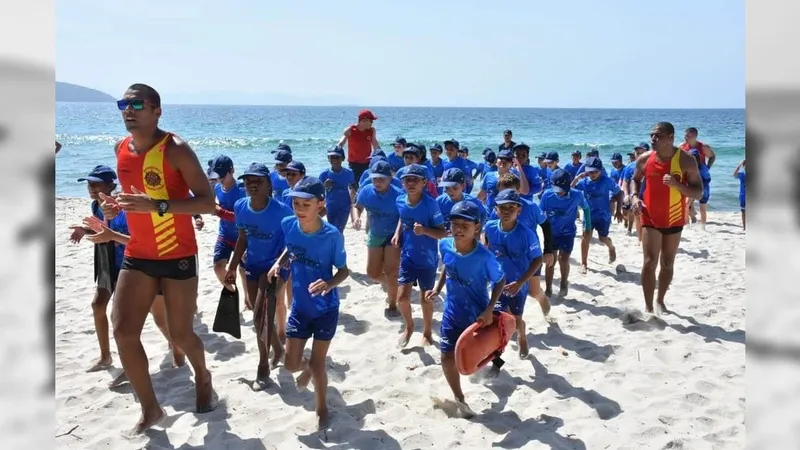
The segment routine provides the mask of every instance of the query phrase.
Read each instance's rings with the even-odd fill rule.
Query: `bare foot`
[[[423,346],[432,346],[433,344],[433,339],[431,334],[429,333],[424,333],[421,342],[422,347]]]
[[[568,281],[563,281],[560,284],[560,288],[559,295],[560,297],[564,297],[569,294],[568,293],[569,289],[569,285]]]
[[[270,366],[266,364],[262,365],[259,365],[257,368],[256,382],[260,383],[264,383],[269,381],[270,370]]]
[[[128,382],[129,380],[124,370],[117,374],[117,376],[109,383],[108,387],[113,389],[118,387]]]
[[[270,363],[270,368],[275,369],[278,365],[283,357],[285,353],[285,349],[281,346],[278,351],[273,351],[273,357]]]
[[[110,355],[109,356],[101,357],[96,363],[86,370],[87,373],[97,372],[105,369],[111,367],[112,363],[112,359]]]
[[[392,304],[390,303],[388,307],[385,310],[385,315],[386,317],[390,317],[392,318],[400,316],[400,313],[398,309],[396,304]]]
[[[329,414],[327,406],[316,409],[317,425],[319,430],[327,428],[329,421]]]
[[[609,263],[611,263],[615,262],[616,258],[616,250],[614,246],[610,246],[612,247],[609,247]]]
[[[172,351],[172,368],[176,368],[184,366],[186,362],[186,357],[184,353],[173,346]]]
[[[529,348],[527,338],[527,336],[523,334],[520,334],[518,339],[519,341],[519,355],[520,359],[522,359],[526,358],[529,354]]]
[[[543,316],[547,317],[549,315],[551,308],[551,306],[547,298],[542,299],[544,300],[538,299],[540,306],[542,310]]]
[[[296,379],[296,383],[298,390],[303,391],[307,390],[307,389],[312,377],[312,374],[309,368],[305,368],[302,372]]]
[[[476,415],[467,404],[462,400],[456,400],[456,404],[457,408],[456,411],[458,417],[468,419],[472,418]]]
[[[408,344],[413,333],[413,330],[405,330],[399,337],[397,343],[398,348],[405,348]]]
[[[664,302],[663,301],[661,302],[657,302],[657,307],[656,309],[657,313],[662,314],[670,314],[671,312],[666,306]]]
[[[547,286],[544,292],[545,296],[549,297],[548,298],[552,296],[553,293],[552,286],[549,286],[548,288]]]
[[[582,263],[579,268],[579,273],[582,274],[587,274],[588,270],[588,269],[587,265],[583,265]]]
[[[140,435],[153,426],[157,425],[160,422],[166,417],[166,413],[160,406],[156,406],[156,410],[144,412],[135,426],[129,433],[130,436]]]
[[[207,369],[203,377],[195,375],[196,401],[196,412],[199,414],[207,413],[213,411],[215,407],[213,399],[213,387],[211,374]]]

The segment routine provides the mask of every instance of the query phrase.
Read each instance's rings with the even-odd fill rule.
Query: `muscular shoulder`
[[[680,151],[680,164],[684,170],[693,168],[697,169],[697,163],[695,157],[690,154],[691,153]]]

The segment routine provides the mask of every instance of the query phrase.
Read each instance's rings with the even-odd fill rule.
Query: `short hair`
[[[513,134],[511,130],[510,129],[506,129],[504,132],[504,135],[506,135],[506,134],[510,136],[513,136]]]
[[[659,128],[663,130],[668,134],[674,135],[675,134],[675,130],[674,125],[668,122],[658,122],[655,126],[655,128]]]
[[[498,190],[509,189],[519,189],[521,184],[519,177],[512,173],[507,173],[500,176],[498,180],[497,186]]]
[[[698,132],[697,128],[693,127],[690,127],[686,129],[685,132],[690,133],[696,135],[698,134]]]
[[[142,97],[156,107],[161,107],[161,100],[160,95],[155,89],[148,85],[140,83],[136,83],[129,86],[128,91],[136,91],[142,94]]]

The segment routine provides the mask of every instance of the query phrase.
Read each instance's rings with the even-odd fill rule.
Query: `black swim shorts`
[[[187,280],[196,277],[198,273],[197,255],[182,258],[165,260],[153,260],[133,258],[125,256],[122,263],[121,270],[133,270],[142,272],[153,278],[164,278],[178,280]]]
[[[643,225],[643,227],[648,228],[650,228],[658,231],[663,235],[670,235],[677,234],[681,233],[684,227],[682,226],[677,226],[666,228],[658,228],[651,226],[647,225]]]

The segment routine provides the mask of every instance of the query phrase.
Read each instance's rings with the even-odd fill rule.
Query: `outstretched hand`
[[[136,213],[151,213],[156,211],[155,203],[148,195],[138,190],[135,186],[131,186],[131,193],[122,193],[118,195],[117,202],[121,209],[127,212]]]

